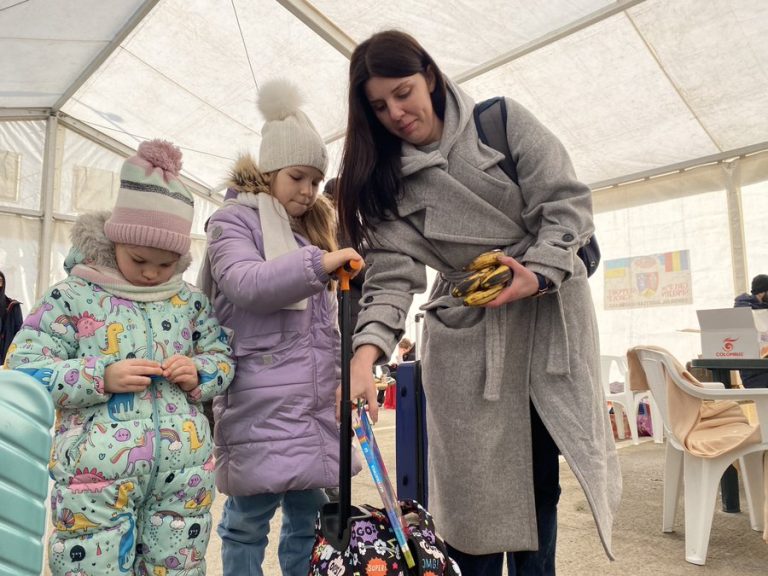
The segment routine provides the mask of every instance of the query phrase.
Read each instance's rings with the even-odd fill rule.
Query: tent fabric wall
[[[20,170],[17,191],[5,190],[0,195],[0,207],[15,208],[21,208],[34,211],[40,209],[43,146],[45,138],[45,123],[41,121],[4,121],[0,127],[0,151],[11,152],[19,157],[19,166]],[[15,196],[15,201],[9,198]]]
[[[729,237],[721,232],[729,230],[724,190],[678,197],[631,207],[621,210],[596,214],[595,221],[604,261],[623,257],[648,255],[686,249],[690,251],[693,303],[688,305],[634,308],[622,310],[606,310],[603,298],[606,265],[590,280],[598,318],[602,352],[606,354],[623,354],[630,346],[647,344],[663,346],[682,359],[695,357],[699,351],[698,334],[681,331],[698,328],[696,309],[732,306],[734,293],[731,272],[731,255]]]
[[[37,298],[36,288],[40,257],[41,222],[38,218],[9,214],[0,213],[0,270],[6,275],[6,294],[22,302],[22,309],[26,314]]]
[[[605,260],[686,249],[690,251],[693,303],[689,305],[621,310],[605,310],[603,298],[605,267],[590,280],[597,310],[603,354],[621,354],[632,346],[650,344],[663,346],[682,359],[694,358],[701,352],[696,309],[733,307],[734,296],[748,290],[751,278],[758,273],[768,273],[768,244],[764,239],[765,223],[768,219],[768,152],[679,172],[635,183],[598,191],[593,194],[596,228]],[[735,223],[728,209],[728,187],[741,198],[742,211]],[[744,253],[734,253],[730,232],[736,225],[744,230]],[[734,261],[745,260],[747,265],[740,278],[734,278]]]

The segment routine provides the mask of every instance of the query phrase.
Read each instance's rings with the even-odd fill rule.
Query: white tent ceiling
[[[348,56],[355,44],[377,30],[394,27],[413,33],[434,56],[443,69],[477,99],[504,93],[524,103],[564,141],[583,180],[597,186],[729,153],[768,149],[768,2],[741,0],[548,0],[544,2],[529,0],[233,0],[0,0],[0,111],[5,117],[33,108],[57,110],[132,148],[145,138],[165,137],[184,148],[186,174],[209,188],[216,188],[239,151],[258,150],[262,120],[255,105],[259,83],[280,75],[301,84],[309,111],[337,162],[344,128]]]

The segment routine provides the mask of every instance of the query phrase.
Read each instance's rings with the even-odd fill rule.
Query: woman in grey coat
[[[480,142],[473,118],[474,101],[442,74],[434,61],[414,38],[395,30],[377,33],[357,47],[350,62],[349,116],[339,189],[340,220],[353,245],[367,244],[367,274],[356,332],[351,370],[353,397],[366,397],[374,418],[377,411],[371,366],[390,355],[402,335],[413,294],[426,290],[426,265],[440,272],[426,306],[422,353],[423,383],[427,397],[430,509],[464,575],[500,575],[505,552],[511,575],[554,575],[559,481],[558,452],[564,456],[583,488],[607,554],[611,557],[611,527],[620,500],[621,478],[598,373],[598,335],[586,270],[576,253],[593,233],[590,189],[576,180],[568,155],[556,137],[515,101],[506,98],[508,146],[516,163],[519,185],[509,179],[497,164],[503,155]],[[496,247],[504,251],[501,261],[513,270],[513,279],[494,301],[483,307],[470,307],[451,295],[452,278],[478,255]]]

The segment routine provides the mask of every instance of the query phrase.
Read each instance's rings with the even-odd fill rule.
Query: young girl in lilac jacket
[[[309,119],[300,109],[297,89],[282,81],[262,86],[258,105],[265,118],[258,164],[249,156],[240,157],[233,169],[224,206],[211,217],[207,225],[208,255],[202,286],[211,293],[219,321],[234,332],[233,346],[239,369],[229,392],[214,401],[217,487],[228,495],[219,529],[225,575],[261,575],[270,521],[279,505],[282,509],[282,525],[278,553],[283,575],[304,576],[308,573],[317,510],[327,501],[323,488],[338,486],[339,433],[335,418],[335,392],[339,382],[340,337],[338,329],[336,296],[330,274],[348,260],[362,258],[352,249],[337,250],[335,215],[329,202],[317,193],[328,164],[326,147]]]

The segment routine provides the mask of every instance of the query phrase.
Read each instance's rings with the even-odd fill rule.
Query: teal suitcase
[[[32,377],[18,371],[0,369],[0,576],[39,576],[42,572],[47,503],[49,484],[48,466],[51,444],[51,429],[54,418],[54,408],[50,394],[43,385]]]

